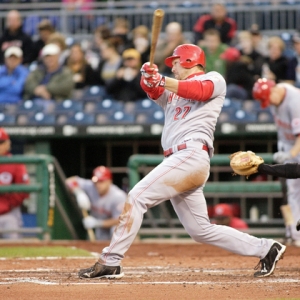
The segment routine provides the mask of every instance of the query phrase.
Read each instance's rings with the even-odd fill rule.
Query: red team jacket
[[[29,184],[29,177],[26,168],[25,164],[0,164],[0,185],[23,184]],[[28,193],[2,193],[0,196],[0,215],[4,214],[8,212],[14,208],[20,206],[23,202],[29,195]]]

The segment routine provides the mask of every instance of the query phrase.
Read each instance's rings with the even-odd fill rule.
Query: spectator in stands
[[[120,41],[117,49],[120,54],[126,49],[130,47],[131,43],[130,39],[129,38],[130,28],[130,24],[128,20],[122,17],[119,17],[114,20],[112,31],[112,36],[113,36],[120,39]]]
[[[189,43],[185,38],[183,33],[181,24],[177,22],[171,22],[166,25],[165,32],[165,38],[159,40],[155,54],[154,60],[155,64],[157,64],[158,67],[160,72],[166,75],[172,75],[171,68],[167,67],[164,62],[166,57],[172,56],[173,51],[178,45]]]
[[[17,103],[22,99],[24,86],[29,71],[26,67],[22,65],[23,52],[22,52],[21,48],[14,46],[7,48],[4,54],[5,60],[5,64],[0,67],[0,103]]]
[[[134,101],[142,99],[147,98],[147,95],[141,87],[140,82],[141,76],[140,69],[142,65],[141,60],[141,55],[135,48],[125,49],[122,56],[123,60],[123,64],[117,71],[115,78],[108,84],[106,88],[107,92],[111,95],[117,100],[121,100],[125,102]]]
[[[149,33],[149,29],[145,25],[141,25],[136,27],[132,30],[133,39],[132,37],[133,46],[141,55],[142,64],[149,61],[150,51],[151,46],[150,44]]]
[[[266,36],[261,34],[260,30],[258,25],[254,23],[254,24],[251,25],[249,32],[251,33],[252,37],[252,43],[255,50],[257,52],[263,56],[265,56],[264,57],[268,55],[268,39],[270,39]]]
[[[117,70],[119,69],[122,63],[122,57],[119,53],[118,51],[118,47],[120,42],[119,38],[112,37],[107,40],[104,40],[100,48],[100,54],[102,58],[96,71],[97,73],[97,77],[96,77],[98,86],[99,85],[106,86],[111,81],[115,78]]]
[[[86,179],[76,176],[71,177],[66,180],[66,184],[75,195],[77,200],[78,206],[82,209],[90,211],[90,216],[83,218],[83,224],[86,229],[95,229],[96,239],[99,240],[108,240],[111,238],[114,228],[117,223],[127,197],[127,194],[112,182],[112,173],[106,166],[99,166],[93,170],[93,175],[91,179]]]
[[[288,80],[297,87],[300,88],[300,32],[295,32],[292,37],[294,52],[295,52],[295,56],[292,58],[290,60],[288,64],[288,69],[287,74]]]
[[[50,20],[46,19],[43,19],[38,25],[38,30],[39,36],[37,40],[33,42],[33,61],[34,61],[38,60],[40,53],[42,49],[47,43],[50,35],[55,32],[55,29]]]
[[[37,69],[31,72],[27,78],[25,85],[24,94],[24,99],[40,99],[47,100],[54,99],[60,101],[71,97],[74,85],[72,73],[67,67],[60,65],[59,60],[60,52],[60,48],[55,44],[47,44],[42,50],[41,54],[43,62],[43,65]]]
[[[224,60],[220,58],[220,56],[228,47],[229,46],[221,42],[220,35],[219,31],[215,29],[208,29],[208,30],[204,32],[204,39],[203,43],[204,45],[202,48],[205,53],[206,57],[206,72],[214,71],[218,72],[222,75],[225,76],[226,68],[226,64]]]
[[[234,217],[232,209],[230,205],[225,203],[221,203],[214,206],[214,213],[213,217],[215,221],[215,224],[228,226],[239,230],[242,229],[248,229],[248,225],[241,219],[237,217]]]
[[[255,79],[255,80],[259,78],[261,76],[262,68],[265,58],[259,53],[254,49],[253,41],[251,33],[248,31],[240,31],[238,34],[238,43],[237,48],[240,50],[241,54],[244,58],[248,58],[248,67],[252,74]]]
[[[0,193],[0,230],[5,231],[2,233],[0,233],[0,238],[11,239],[17,239],[21,237],[18,231],[22,225],[21,206],[23,202],[29,195],[23,192],[15,192],[11,193]],[[26,168],[25,164],[16,164],[8,163],[6,164],[0,164],[0,185],[25,184],[29,184],[29,177]],[[0,128],[0,156],[11,156],[10,150],[11,148],[11,141],[9,136],[6,131],[2,128]]]
[[[94,33],[94,42],[97,49],[99,52],[102,43],[105,39],[106,40],[111,37],[112,34],[110,29],[105,25],[101,25],[97,27]]]
[[[239,50],[233,47],[229,47],[219,56],[226,61],[226,70],[225,77],[227,85],[227,89],[226,96],[231,99],[233,98],[241,100],[252,99],[252,88],[254,84],[254,78],[251,72],[248,67],[249,60],[246,56],[242,56]]]
[[[96,77],[96,73],[92,68],[87,62],[85,58],[85,54],[80,44],[73,44],[70,49],[70,54],[67,60],[67,67],[72,71],[73,75],[73,81],[75,85],[74,88],[77,89],[82,89],[87,86],[95,85],[97,82]]]
[[[284,81],[288,79],[287,74],[288,60],[283,54],[285,47],[285,43],[281,38],[277,36],[269,37],[268,46],[268,55],[265,59],[264,63],[262,67],[262,72],[261,77],[276,81],[277,83]]]
[[[33,59],[32,55],[33,45],[31,38],[23,32],[22,27],[22,21],[20,13],[16,10],[12,10],[8,12],[6,22],[6,28],[3,34],[0,38],[0,64],[4,64],[4,54],[5,50],[12,46],[16,46],[21,48],[23,52],[23,64],[27,64],[31,63]]]
[[[64,35],[58,32],[53,32],[49,37],[47,41],[47,44],[56,44],[60,49],[60,54],[59,61],[61,65],[65,65],[66,63],[67,58],[69,55],[69,50],[66,43],[66,39]]]
[[[235,36],[237,28],[236,22],[231,18],[227,17],[227,12],[226,8],[223,4],[217,3],[212,6],[211,13],[207,15],[200,16],[193,28],[194,34],[194,43],[199,45],[200,47],[203,46],[204,32],[209,29],[214,29],[218,30],[220,34],[221,42],[226,44],[230,44],[232,40]]]

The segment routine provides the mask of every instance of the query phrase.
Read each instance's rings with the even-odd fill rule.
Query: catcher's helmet
[[[261,101],[261,106],[262,108],[266,108],[270,103],[270,96],[271,88],[275,86],[277,84],[272,80],[271,80],[264,78],[259,78],[255,83],[252,90],[253,99]]]
[[[173,54],[172,56],[168,57],[165,59],[165,63],[168,67],[172,68],[172,61],[176,58],[180,58],[180,65],[185,68],[191,68],[195,66],[200,65],[205,68],[205,54],[203,50],[199,47],[195,45],[191,44],[184,44],[179,46],[178,46],[174,49]]]
[[[110,170],[107,167],[103,166],[97,166],[93,171],[92,181],[95,183],[99,181],[110,180],[112,179],[112,174]]]

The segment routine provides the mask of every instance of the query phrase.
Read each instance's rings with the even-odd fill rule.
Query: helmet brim
[[[167,57],[165,60],[165,65],[171,68],[173,67],[173,64],[172,63],[175,58],[179,58],[179,56],[169,56],[171,57]]]

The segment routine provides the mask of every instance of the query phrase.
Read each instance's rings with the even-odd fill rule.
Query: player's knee
[[[193,228],[193,229],[188,231],[189,235],[191,236],[191,238],[197,242],[204,242],[206,239],[213,225],[209,223],[205,224],[202,225],[198,227],[200,228]]]

